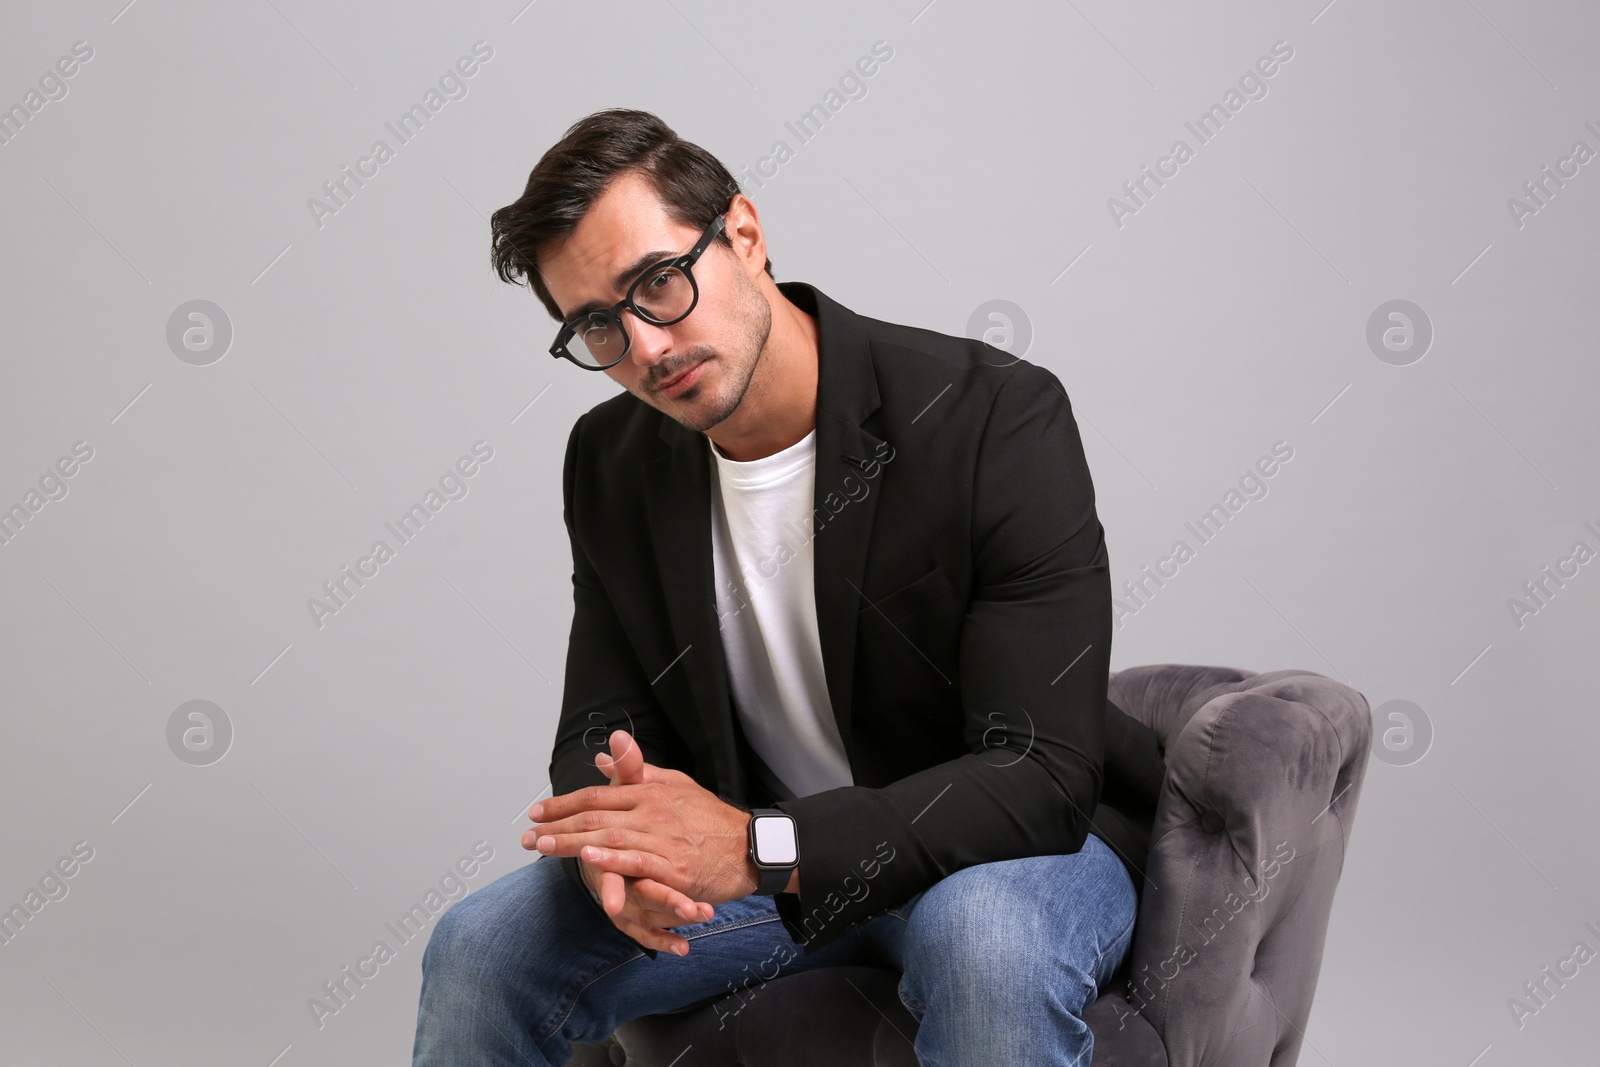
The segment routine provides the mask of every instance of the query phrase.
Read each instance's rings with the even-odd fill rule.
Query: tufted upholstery
[[[1326,931],[1371,743],[1370,709],[1362,693],[1305,669],[1257,673],[1227,667],[1153,665],[1112,672],[1109,699],[1157,733],[1166,767],[1132,947],[1121,969],[1084,1014],[1095,1034],[1095,1067],[1290,1067],[1297,1062],[1320,967]],[[625,1023],[604,1045],[577,1046],[576,1065],[799,1067],[917,1067],[911,1044],[918,1025],[898,1001],[894,971],[838,967],[801,972],[775,979],[724,1027],[713,1002]]]

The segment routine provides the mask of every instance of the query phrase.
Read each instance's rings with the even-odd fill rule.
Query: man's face
[[[604,372],[634,395],[692,429],[703,432],[729,416],[742,401],[771,328],[771,306],[751,275],[748,263],[719,241],[713,241],[690,269],[700,294],[691,314],[673,325],[657,326],[641,320],[630,308],[620,313],[631,341],[626,356]],[[700,231],[672,222],[645,177],[631,171],[617,178],[564,241],[538,251],[538,267],[551,295],[566,319],[591,301],[608,308],[621,299],[638,274],[616,284],[619,273],[637,265],[648,253],[649,265],[690,251]],[[727,227],[734,228],[741,198],[730,204]]]

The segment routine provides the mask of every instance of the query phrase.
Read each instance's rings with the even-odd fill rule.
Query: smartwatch
[[[752,808],[749,826],[749,856],[758,872],[758,895],[777,895],[785,889],[798,863],[797,833],[793,817],[775,808]]]

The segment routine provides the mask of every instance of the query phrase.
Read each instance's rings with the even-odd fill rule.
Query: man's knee
[[[904,952],[907,990],[919,999],[932,996],[936,987],[956,989],[1001,985],[1017,989],[1046,989],[1073,1012],[1095,996],[1100,972],[1130,934],[1136,903],[1132,884],[1113,851],[1096,837],[1089,838],[1084,849],[1070,857],[1034,857],[965,867],[928,888],[912,910],[905,932]]]
[[[430,976],[448,975],[474,984],[496,972],[506,961],[500,958],[511,950],[524,959],[538,955],[549,939],[546,934],[561,925],[559,916],[551,913],[562,904],[555,898],[561,884],[568,884],[563,874],[558,881],[549,877],[556,863],[535,862],[505,875],[459,901],[443,912],[435,923],[423,955],[422,968]]]
[[[1035,944],[1040,933],[1037,907],[1026,887],[989,863],[960,869],[926,889],[909,917],[905,934],[906,970],[933,965],[952,975],[976,975],[1003,961],[1016,962],[1015,946]]]
[[[486,958],[493,939],[492,923],[486,915],[484,891],[479,891],[458,901],[443,913],[435,923],[427,943],[422,960],[423,971],[432,974],[450,973],[457,976],[470,972]]]

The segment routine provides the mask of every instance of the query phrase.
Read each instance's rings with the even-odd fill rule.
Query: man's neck
[[[818,375],[818,329],[816,319],[790,301],[768,278],[765,285],[773,309],[771,330],[746,392],[734,414],[706,432],[723,456],[741,462],[764,458],[796,444],[815,428]]]

